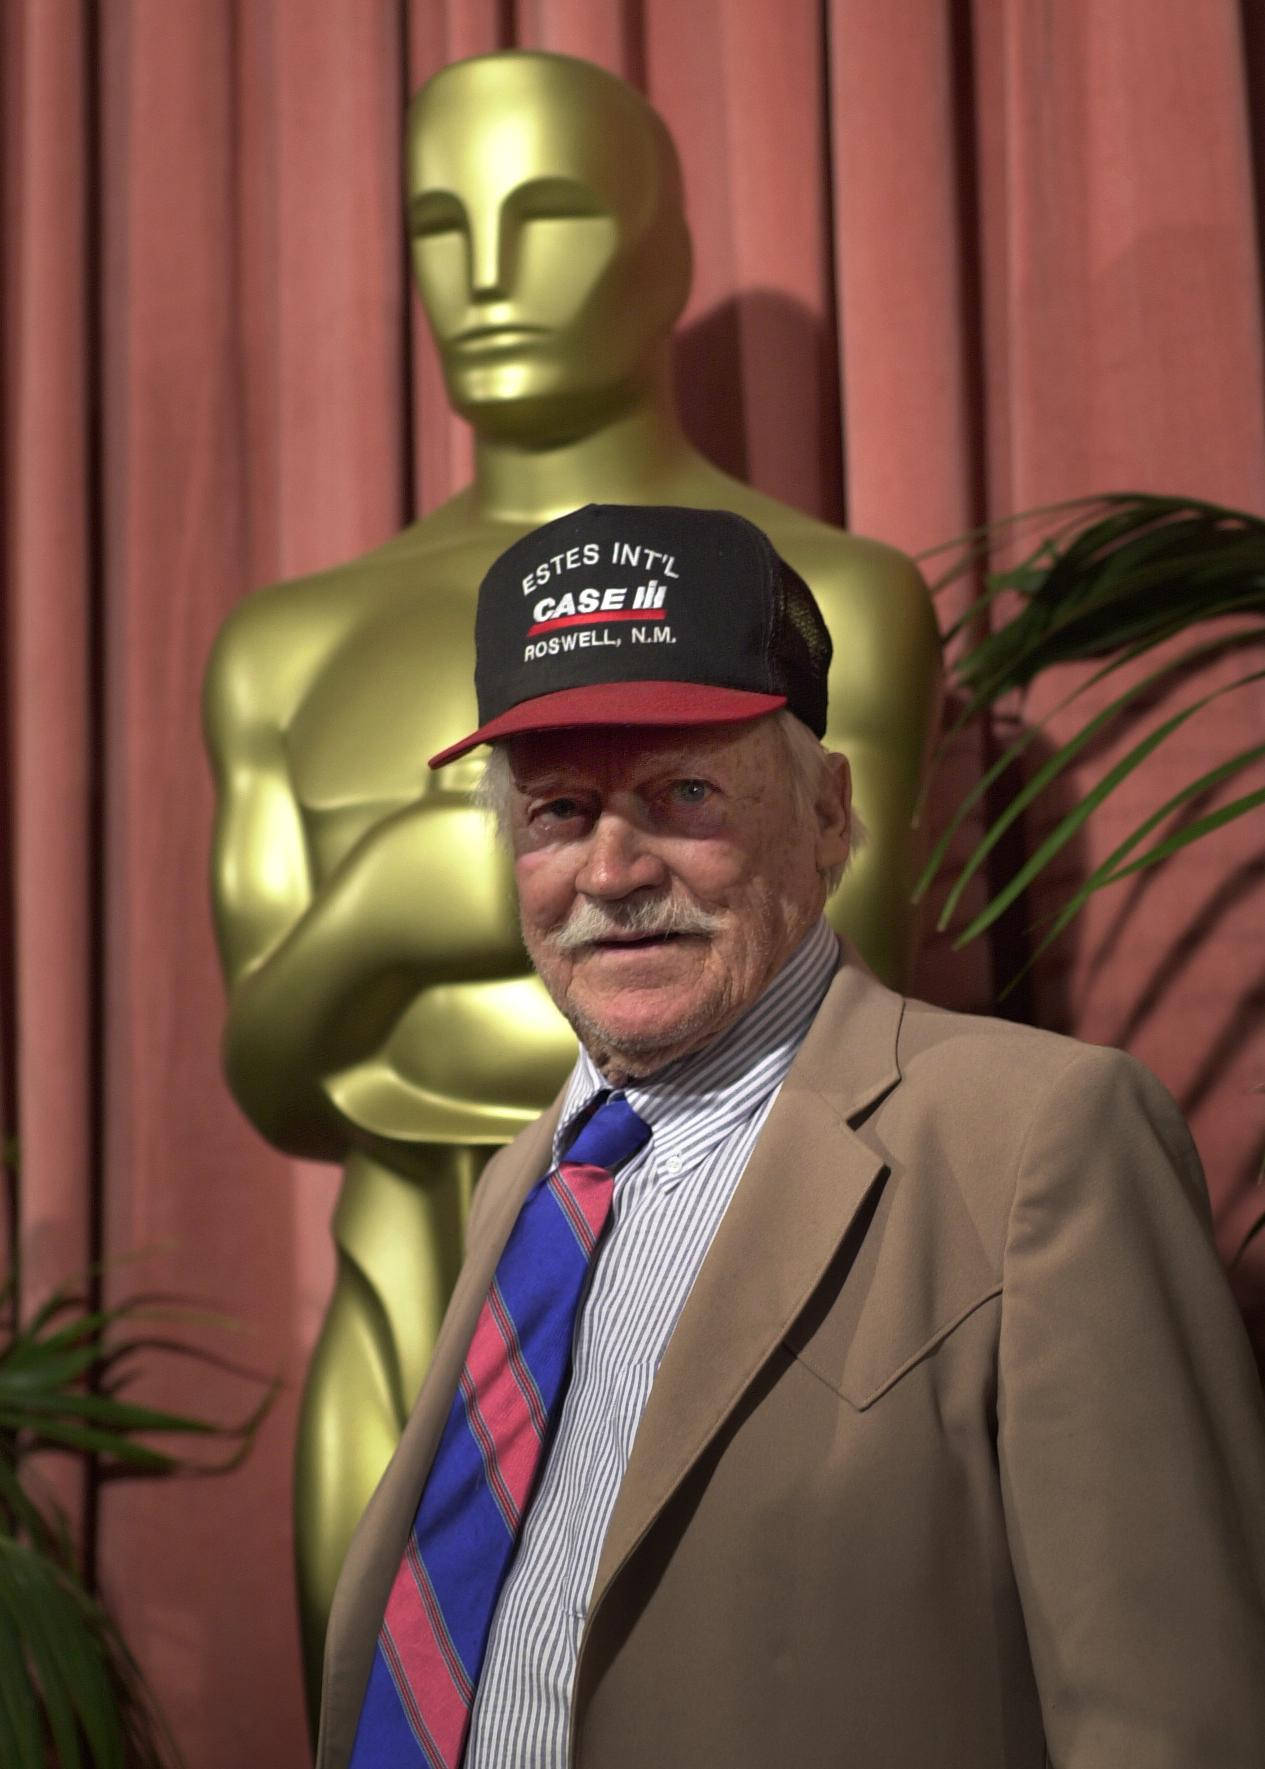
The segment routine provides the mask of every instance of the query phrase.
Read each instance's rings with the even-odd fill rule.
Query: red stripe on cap
[[[429,765],[434,770],[483,743],[525,732],[555,730],[598,725],[663,726],[689,726],[743,721],[763,716],[786,706],[786,696],[756,691],[667,680],[592,683],[529,698],[484,723],[466,737],[430,758]]]
[[[591,624],[603,624],[614,621],[645,620],[660,620],[666,617],[666,609],[656,608],[601,612],[560,617],[534,624],[527,631],[528,637],[559,628]]]

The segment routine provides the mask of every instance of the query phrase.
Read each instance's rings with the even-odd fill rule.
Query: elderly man
[[[822,750],[830,643],[809,590],[752,525],[718,511],[590,505],[519,540],[484,579],[477,617],[479,728],[434,761],[493,742],[487,792],[512,843],[523,934],[534,965],[583,1045],[555,1108],[490,1163],[476,1198],[464,1268],[419,1402],[349,1554],[329,1627],[321,1769],[696,1766],[857,1765],[859,1769],[1180,1769],[1265,1763],[1265,1427],[1253,1366],[1212,1249],[1198,1161],[1177,1111],[1155,1080],[1122,1054],[905,1000],[878,984],[827,930],[820,913],[850,840],[847,762]]]

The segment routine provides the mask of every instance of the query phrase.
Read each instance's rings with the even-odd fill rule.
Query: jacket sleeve
[[[1020,1161],[1006,1244],[998,1388],[998,1453],[1007,1531],[1038,1684],[1051,1760],[1058,1769],[1260,1768],[1265,1762],[1265,1409],[1250,1349],[1211,1240],[1203,1177],[1185,1125],[1168,1094],[1144,1068],[1116,1052],[1083,1047],[1054,1080],[1031,1124]]]

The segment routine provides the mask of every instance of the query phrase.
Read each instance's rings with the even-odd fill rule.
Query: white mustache
[[[709,936],[721,931],[723,916],[673,898],[612,901],[604,906],[584,900],[578,903],[552,938],[554,945],[564,953],[619,935],[647,938],[672,934]]]

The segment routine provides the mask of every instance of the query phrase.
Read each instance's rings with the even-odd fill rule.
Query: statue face
[[[544,440],[580,433],[618,410],[644,381],[685,297],[689,269],[688,246],[671,164],[651,119],[630,93],[597,69],[555,58],[506,54],[445,69],[420,95],[410,116],[406,175],[412,260],[421,295],[438,344],[451,401],[481,432]]]

